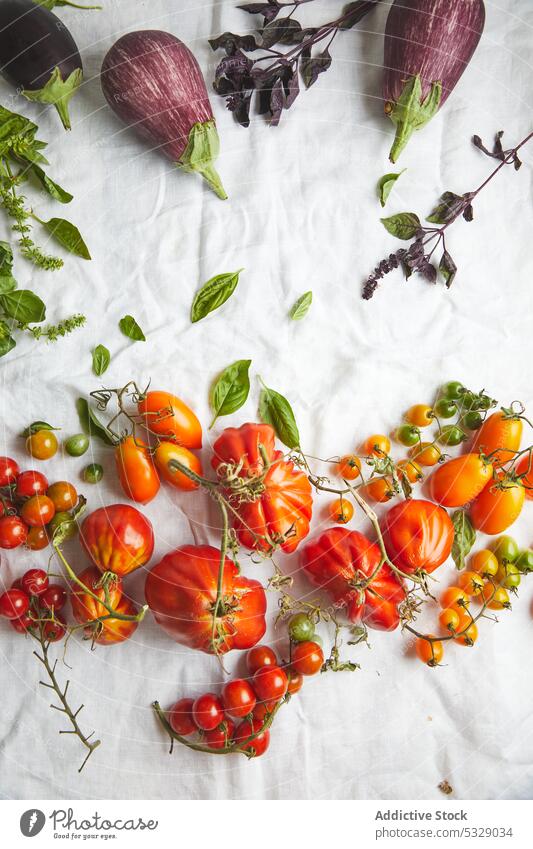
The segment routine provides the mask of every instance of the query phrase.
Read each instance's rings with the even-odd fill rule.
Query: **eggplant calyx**
[[[47,83],[43,88],[36,90],[23,90],[22,93],[28,100],[53,104],[57,110],[62,122],[63,126],[66,130],[70,130],[71,126],[68,106],[70,99],[77,91],[83,79],[83,73],[81,68],[75,69],[64,81],[61,75],[60,69],[56,65]]]
[[[185,171],[191,173],[199,173],[206,181],[219,198],[224,199],[228,197],[225,191],[220,178],[214,166],[214,162],[218,155],[220,146],[218,134],[214,120],[203,123],[196,122],[190,129],[187,145],[182,155],[176,164]]]
[[[442,83],[438,81],[432,83],[430,91],[422,102],[422,86],[420,76],[417,74],[406,83],[396,103],[390,102],[386,104],[385,111],[396,126],[396,136],[389,155],[390,161],[395,163],[406,146],[413,132],[422,128],[432,119],[440,107],[442,94]]]

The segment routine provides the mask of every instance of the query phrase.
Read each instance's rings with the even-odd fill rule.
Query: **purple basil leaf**
[[[331,66],[332,58],[327,48],[323,52],[315,56],[304,59],[302,54],[302,58],[301,71],[304,82],[307,88],[308,88],[315,83],[319,75],[324,72]]]
[[[266,21],[273,20],[280,11],[280,5],[276,2],[269,2],[265,3],[249,3],[237,6],[237,8],[251,14],[259,14],[263,15]]]
[[[291,35],[294,31],[300,31],[301,27],[299,23],[291,18],[286,17],[284,18],[277,18],[266,25],[262,31],[262,42],[261,46],[265,48],[272,48],[276,43],[285,44],[290,43]]]
[[[425,260],[417,270],[427,280],[431,283],[436,283],[437,277],[437,271],[435,267],[429,261]]]
[[[213,51],[220,49],[224,49],[228,55],[234,54],[237,49],[241,49],[247,52],[251,52],[257,49],[258,45],[254,36],[250,34],[243,36],[237,35],[230,32],[226,32],[215,38],[208,40]]]
[[[449,253],[446,249],[442,256],[439,266],[439,270],[444,278],[447,288],[450,288],[455,278],[457,271],[457,266]]]
[[[278,126],[280,120],[282,111],[285,105],[285,95],[282,81],[279,78],[272,88],[269,107],[271,114],[270,124],[274,126]]]
[[[357,0],[357,2],[350,2],[343,8],[342,15],[350,15],[339,27],[339,29],[349,29],[356,25],[380,0]]]
[[[285,108],[290,108],[300,93],[298,73],[298,68],[297,64],[288,79],[284,81],[285,95],[286,97]]]
[[[472,222],[474,217],[473,208],[471,203],[469,203],[465,208],[463,212],[463,218],[468,222]]]
[[[451,221],[459,212],[464,201],[464,197],[448,191],[441,195],[439,204],[434,209],[430,215],[426,220],[431,223],[443,225]]]

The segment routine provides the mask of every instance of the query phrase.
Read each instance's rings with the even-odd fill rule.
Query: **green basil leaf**
[[[43,430],[52,431],[58,431],[62,428],[57,428],[44,421],[36,421],[23,430],[21,437],[26,437],[33,435],[33,434]]]
[[[452,516],[452,520],[454,528],[454,539],[452,547],[452,557],[458,570],[464,569],[466,564],[466,558],[470,552],[476,540],[476,532],[465,510],[457,510]]]
[[[191,322],[195,323],[206,317],[209,313],[217,309],[227,301],[233,293],[239,281],[239,275],[243,270],[242,268],[234,272],[221,274],[214,277],[207,281],[196,294],[191,307]]]
[[[381,206],[384,207],[393,187],[396,182],[406,169],[404,169],[398,173],[389,173],[382,176],[377,184],[378,194]]]
[[[132,315],[125,315],[119,322],[119,327],[123,334],[134,341],[146,341],[146,338],[142,330]]]
[[[421,226],[420,220],[415,213],[405,212],[381,219],[382,224],[390,234],[402,240],[409,240],[413,238]]]
[[[223,370],[212,386],[210,394],[210,402],[214,415],[210,428],[214,425],[219,416],[227,415],[235,412],[243,406],[248,397],[250,388],[249,371],[251,360],[238,360]]]
[[[91,260],[91,256],[87,247],[77,227],[67,220],[60,218],[53,218],[46,222],[37,219],[51,235],[53,239],[61,245],[68,251],[87,260]]]
[[[111,359],[110,351],[104,346],[100,344],[94,350],[92,354],[92,367],[95,375],[100,376],[105,373],[105,372],[109,366]]]
[[[13,258],[13,254],[10,244],[4,241],[0,241],[0,295],[10,292],[17,288],[17,284],[12,274]]]
[[[30,165],[30,169],[46,192],[53,198],[62,203],[70,203],[74,196],[65,190],[51,179],[40,166],[33,162]]]
[[[4,356],[10,352],[14,348],[16,344],[15,340],[12,338],[10,328],[5,322],[0,320],[0,357]]]
[[[300,320],[305,317],[309,310],[312,303],[313,296],[312,291],[308,291],[301,296],[297,300],[292,307],[289,313],[289,317],[293,320]]]
[[[107,445],[116,446],[116,440],[109,431],[98,419],[88,402],[85,398],[79,397],[76,402],[76,406],[82,430],[89,436],[98,438]]]
[[[0,295],[0,305],[8,316],[23,325],[42,322],[46,316],[46,310],[45,305],[41,299],[34,293],[29,290],[17,290]]]
[[[290,404],[284,396],[277,392],[267,387],[263,383],[263,388],[261,391],[259,403],[259,413],[262,421],[272,426],[279,439],[290,449],[298,448],[300,443],[300,436],[293,412]]]

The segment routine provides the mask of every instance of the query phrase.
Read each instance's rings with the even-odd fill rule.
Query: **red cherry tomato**
[[[47,589],[49,585],[49,581],[47,573],[41,569],[30,569],[21,577],[21,589],[30,596],[41,596]]]
[[[219,728],[206,732],[204,736],[204,741],[207,746],[212,749],[223,749],[232,744],[233,740],[232,739],[235,729],[235,724],[231,719],[226,718]]]
[[[268,748],[270,740],[270,733],[268,729],[260,731],[263,724],[260,720],[253,719],[252,721],[248,720],[244,720],[238,727],[234,735],[234,742],[238,744],[242,750],[250,752],[253,757],[258,757],[264,754]],[[243,742],[254,733],[258,735],[248,742]]]
[[[66,623],[61,619],[55,616],[53,620],[47,620],[43,625],[43,637],[50,642],[56,642],[62,639],[66,632]]]
[[[5,549],[14,549],[21,545],[26,541],[28,533],[28,527],[19,517],[15,515],[0,517],[0,548]]]
[[[253,716],[254,720],[259,720],[262,725],[265,721],[272,713],[278,703],[279,702],[257,702],[253,712]]]
[[[321,647],[316,643],[312,641],[297,643],[293,649],[291,661],[291,668],[301,675],[313,675],[319,672],[324,662],[324,656]]]
[[[246,658],[246,662],[248,671],[252,676],[261,668],[267,666],[278,666],[278,660],[274,651],[269,647],[265,645],[259,644],[250,649],[247,653]]]
[[[17,589],[9,589],[0,596],[0,615],[10,619],[17,619],[26,614],[29,609],[30,604],[30,600],[28,596],[24,591]]]
[[[45,493],[49,486],[48,480],[41,472],[33,470],[28,470],[19,474],[16,481],[15,495],[19,498],[27,498]]]
[[[222,702],[226,715],[237,718],[243,718],[252,712],[256,703],[256,697],[254,691],[249,683],[242,679],[234,679],[226,684],[222,691]]]
[[[40,603],[46,608],[56,612],[60,610],[65,606],[67,599],[67,593],[64,587],[58,584],[50,584],[46,590],[40,598]]]
[[[193,719],[192,711],[194,700],[189,698],[183,698],[174,704],[170,709],[168,715],[168,720],[171,727],[176,733],[182,736],[187,736],[192,734],[199,729]]]
[[[68,511],[76,507],[78,500],[78,494],[74,486],[70,483],[66,481],[59,481],[52,484],[48,489],[46,494],[52,501],[57,512],[64,511]]]
[[[12,515],[16,512],[16,508],[14,504],[11,500],[6,498],[0,494],[0,517]]]
[[[15,619],[10,619],[9,621],[11,626],[16,632],[21,633],[27,633],[28,629],[33,628],[36,624],[34,620],[29,614],[30,613],[26,613],[21,616]]]
[[[287,675],[281,668],[276,666],[272,667],[267,666],[260,669],[253,675],[253,687],[259,701],[277,701],[284,697],[287,691],[288,684]]]
[[[50,541],[47,531],[44,527],[33,527],[29,529],[25,545],[28,549],[34,551],[41,551],[49,545]]]
[[[192,712],[193,719],[199,729],[206,731],[210,731],[216,728],[224,719],[223,707],[216,695],[212,693],[206,693],[196,699],[193,705]]]
[[[0,488],[11,485],[16,479],[19,472],[19,467],[15,460],[8,457],[0,457]]]
[[[49,523],[53,518],[55,514],[55,508],[52,500],[45,495],[35,495],[24,502],[20,510],[20,516],[27,525],[34,527],[42,527]]]
[[[303,675],[291,668],[288,685],[288,694],[293,695],[300,691],[303,685]]]

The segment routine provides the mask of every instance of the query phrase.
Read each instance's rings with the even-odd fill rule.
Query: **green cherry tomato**
[[[520,585],[521,577],[519,570],[515,564],[511,563],[501,565],[496,577],[501,586],[505,587],[507,589],[515,589]]]
[[[464,419],[464,423],[466,427],[470,430],[477,430],[481,425],[483,421],[483,418],[479,412],[475,411],[470,411],[465,415]]]
[[[520,552],[517,559],[516,558],[515,564],[520,572],[524,573],[533,571],[533,552],[531,549],[527,549]]]
[[[438,440],[441,444],[449,446],[456,446],[462,443],[465,438],[465,433],[461,428],[455,425],[449,425],[444,427],[438,437]]]
[[[434,410],[437,416],[440,418],[448,419],[454,417],[457,413],[457,407],[455,403],[447,398],[441,398],[435,403]]]
[[[103,468],[100,464],[92,463],[87,466],[83,471],[83,478],[86,482],[91,484],[95,484],[99,483],[102,479],[104,473]]]
[[[64,539],[69,539],[75,536],[78,530],[77,524],[69,512],[63,512],[56,513],[53,519],[47,526],[47,531],[51,540],[59,527],[61,527],[62,533]]]
[[[485,411],[490,409],[493,405],[492,399],[487,396],[483,395],[478,398],[478,402],[479,401],[478,405],[479,409]]]
[[[507,535],[503,535],[496,542],[493,549],[494,553],[501,564],[513,563],[517,560],[519,553],[519,548],[515,539]]]
[[[396,438],[403,446],[411,447],[418,444],[421,438],[419,428],[408,424],[406,424],[399,427],[396,432]]]
[[[441,392],[444,397],[451,401],[458,400],[464,392],[464,388],[462,384],[458,381],[449,381],[442,386]]]
[[[302,613],[299,613],[290,618],[289,625],[289,637],[295,642],[304,642],[312,639],[314,632],[314,625],[306,614]]]
[[[82,456],[88,449],[90,440],[85,434],[81,433],[70,437],[65,441],[64,446],[66,451],[70,456],[77,457]]]

